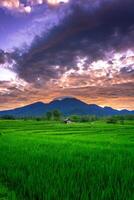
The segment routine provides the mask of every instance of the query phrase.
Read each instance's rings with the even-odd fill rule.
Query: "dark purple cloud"
[[[13,70],[17,73],[19,79],[16,83],[6,82],[0,83],[1,91],[0,102],[5,104],[10,101],[12,105],[20,105],[20,102],[28,103],[39,100],[49,100],[63,94],[68,96],[72,95],[87,101],[103,104],[117,106],[121,108],[127,107],[132,108],[132,101],[134,97],[133,87],[134,69],[134,57],[130,54],[134,53],[134,0],[96,0],[92,1],[84,0],[70,0],[69,4],[61,4],[57,6],[49,6],[45,3],[39,7],[34,7],[33,11],[30,15],[18,14],[12,15],[16,23],[12,26],[13,30],[17,32],[15,36],[15,44],[18,39],[20,44],[25,44],[13,50],[12,53],[7,53],[1,49],[0,54],[0,66],[14,60]],[[18,83],[23,80],[26,84],[18,86]],[[86,58],[83,64],[78,65],[84,57]],[[22,28],[18,34],[18,26]],[[9,23],[5,22],[7,28]],[[9,35],[13,32],[8,31]],[[129,49],[133,52],[128,52]],[[99,98],[103,99],[100,102]],[[100,59],[102,61],[97,63]],[[14,20],[9,19],[13,22]]]
[[[73,68],[73,69],[77,70],[77,57],[87,57],[88,64],[96,60],[105,58],[106,52],[115,51],[121,51],[133,47],[134,37],[134,0],[116,0],[105,1],[105,0],[90,2],[92,1],[85,1],[81,0],[77,1],[72,0],[69,5],[63,8],[64,12],[68,13],[64,17],[60,23],[55,26],[46,34],[45,33],[35,39],[28,51],[21,56],[16,70],[20,77],[24,79],[29,82],[35,82],[39,76],[47,80],[51,78],[57,78],[61,74],[68,70]],[[58,70],[54,66],[60,66]],[[86,71],[86,64],[85,69]]]

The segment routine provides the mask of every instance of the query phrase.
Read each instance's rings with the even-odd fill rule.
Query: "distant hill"
[[[122,115],[129,115],[134,114],[134,111],[122,110],[121,111],[113,109],[114,108],[108,107],[104,107],[104,108],[94,104],[88,104],[79,100],[79,99],[74,98],[70,97],[66,97],[62,98],[56,99],[51,102],[46,104],[47,103],[38,102],[22,107],[10,110],[2,111],[0,111],[0,116],[7,115],[11,115],[17,117],[37,117],[45,115],[46,112],[51,111],[55,109],[59,109],[62,113],[62,114],[67,116],[70,115],[76,115],[74,114],[81,115],[90,115],[103,116]]]

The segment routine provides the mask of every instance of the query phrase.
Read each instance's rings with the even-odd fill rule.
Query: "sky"
[[[90,104],[97,104],[101,106],[110,106],[117,109],[125,109],[134,110],[134,0],[42,0],[0,0],[0,110],[4,110],[22,106],[38,101],[49,102],[58,97],[65,96],[72,96],[80,99]]]

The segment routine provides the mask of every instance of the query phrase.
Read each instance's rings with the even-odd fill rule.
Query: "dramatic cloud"
[[[1,0],[0,3],[1,6],[9,8],[18,8],[20,4],[19,0]]]
[[[4,51],[0,49],[0,65],[6,63],[6,62],[10,62],[10,54],[6,52],[4,52]]]
[[[20,29],[14,36],[18,48],[8,55],[4,51],[0,51],[0,63],[2,67],[6,63],[12,63],[9,67],[21,83],[15,90],[17,81],[7,84],[13,85],[11,90],[6,83],[2,82],[8,92],[1,90],[1,102],[9,99],[14,103],[15,96],[19,106],[21,102],[29,103],[32,101],[42,100],[48,101],[57,96],[72,95],[92,103],[97,103],[101,105],[109,105],[118,108],[133,108],[134,93],[133,91],[134,85],[134,0],[88,0],[52,1],[35,0],[31,1],[25,1],[19,2],[18,10],[20,6],[28,10],[34,9],[33,15],[31,15],[31,24],[27,27]],[[11,3],[13,8],[17,5],[17,1],[5,1]],[[7,62],[7,58],[13,61]],[[28,96],[30,100],[26,98]],[[24,91],[22,95],[22,90]]]
[[[4,64],[5,62],[5,55],[4,51],[0,50],[0,64]]]
[[[16,0],[1,0],[0,2],[0,6],[6,8],[10,10],[17,10],[21,12],[25,12],[30,13],[31,11],[31,7],[29,6],[25,6],[25,5],[20,2],[22,1]]]
[[[36,6],[43,4],[54,5],[60,5],[62,3],[67,3],[70,1],[68,0],[1,0],[0,3],[0,7],[2,7],[6,8],[10,10],[15,10],[19,12],[23,12],[30,13],[32,12],[32,7],[33,9],[35,5]]]
[[[107,52],[109,52],[109,57],[116,52],[120,52],[128,49],[133,47],[134,33],[134,26],[133,28],[134,20],[134,2],[131,0],[122,2],[121,0],[106,1],[102,0],[98,5],[97,2],[99,1],[91,2],[87,3],[87,1],[83,2],[84,1],[71,1],[70,6],[64,8],[67,15],[63,17],[62,21],[54,26],[49,32],[42,34],[42,36],[35,38],[33,43],[28,52],[21,56],[19,65],[16,69],[20,76],[25,79],[29,82],[33,82],[37,80],[41,76],[48,76],[48,78],[54,78],[58,76],[68,70],[73,69],[77,70],[77,65],[78,57],[86,57],[87,61],[84,66],[86,71],[86,66],[90,64],[96,60],[103,59],[107,59]],[[65,10],[71,10],[71,13]],[[29,77],[29,71],[31,75]]]

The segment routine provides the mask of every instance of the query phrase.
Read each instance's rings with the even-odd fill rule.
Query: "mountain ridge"
[[[104,107],[104,108],[95,104],[88,104],[80,100],[73,97],[63,97],[61,98],[52,100],[50,103],[44,103],[40,101],[21,107],[15,108],[10,110],[0,111],[0,116],[7,115],[12,115],[16,117],[37,117],[42,116],[46,114],[46,112],[51,111],[57,109],[59,109],[63,115],[69,116],[70,115],[76,115],[74,114],[81,115],[90,115],[103,116],[122,115],[129,115],[134,114],[134,110],[130,111],[126,109],[121,110],[117,110],[110,107]]]

